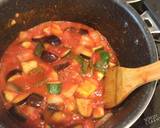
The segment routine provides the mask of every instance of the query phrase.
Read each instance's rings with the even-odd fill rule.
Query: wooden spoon
[[[105,86],[104,99],[105,104],[105,108],[112,108],[118,105],[127,98],[128,95],[132,93],[135,89],[149,82],[160,79],[160,61],[157,61],[156,63],[150,64],[146,66],[135,68],[131,68],[119,67],[119,66],[108,69],[106,74],[104,82]]]

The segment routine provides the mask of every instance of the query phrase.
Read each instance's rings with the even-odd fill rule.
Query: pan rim
[[[142,31],[145,36],[146,40],[151,43],[148,43],[150,49],[149,49],[151,56],[151,62],[154,62],[158,60],[158,53],[155,42],[154,41],[153,37],[149,31],[146,24],[145,24],[136,10],[127,3],[126,2],[125,0],[114,0],[114,2],[127,11],[132,17],[136,22]],[[130,119],[128,117],[127,121],[121,121],[123,122],[114,128],[130,128],[140,117],[146,109],[148,106],[154,94],[158,80],[156,81],[149,83],[154,85],[149,86],[150,89],[147,94],[148,94],[148,95],[145,102],[144,101],[140,109],[138,110],[137,111],[134,116]]]

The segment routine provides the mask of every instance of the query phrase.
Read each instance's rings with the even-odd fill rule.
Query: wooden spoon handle
[[[120,85],[116,85],[119,91],[120,90],[119,94],[121,91],[122,96],[123,97],[118,97],[121,99],[125,98],[127,93],[129,94],[135,90],[137,88],[143,85],[152,81],[160,79],[160,61],[158,61],[152,64],[146,65],[148,66],[144,66],[137,68],[131,68],[119,67],[118,71],[118,75],[120,76],[117,76],[118,84]]]
[[[105,107],[107,108],[111,108],[119,104],[126,99],[126,97],[130,94],[137,88],[149,82],[160,79],[160,61],[155,62],[155,63],[144,66],[138,68],[134,68],[116,67],[109,70],[108,70],[107,74],[105,78],[105,91],[104,95]]]
[[[124,100],[125,98],[137,88],[143,85],[152,81],[160,79],[160,61],[155,62],[155,63],[144,66],[137,68],[131,68],[119,67],[118,71],[117,82],[116,89],[117,87],[117,103]]]
[[[149,65],[133,69],[130,69],[134,71],[130,72],[133,74],[131,74],[133,78],[132,77],[132,82],[135,83],[136,87],[138,87],[146,83],[156,80],[160,79],[160,61],[158,61],[154,63]]]
[[[155,63],[144,66],[137,68],[131,68],[119,67],[118,70],[117,79],[116,89],[116,98],[115,103],[118,104],[120,103],[130,94],[137,88],[143,85],[152,81],[160,79],[160,61],[155,62]]]

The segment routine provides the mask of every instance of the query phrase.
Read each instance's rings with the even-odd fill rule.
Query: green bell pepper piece
[[[100,60],[96,62],[95,66],[97,70],[103,73],[105,73],[105,72],[108,67],[109,58],[109,54],[105,51],[103,50],[99,50],[101,51],[98,51],[100,56]]]

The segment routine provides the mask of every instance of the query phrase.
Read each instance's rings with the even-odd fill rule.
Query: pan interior
[[[7,1],[0,1],[1,5],[0,6],[0,56],[2,56],[5,50],[18,34],[20,31],[25,30],[45,21],[54,20],[72,21],[86,24],[96,29],[106,36],[117,55],[121,66],[131,67],[135,67],[147,64],[153,62],[156,58],[156,52],[153,40],[149,34],[145,27],[139,18],[137,18],[137,15],[125,2],[117,0],[86,0],[88,1],[80,0],[37,0],[30,0],[26,1],[22,0],[9,0]],[[139,114],[140,115],[148,103],[152,96],[155,88],[155,86],[148,86],[150,85],[137,89],[123,104],[113,110],[114,116],[107,121],[103,127],[118,128],[120,127],[123,128],[128,125],[128,123],[132,124],[134,119],[135,121]],[[7,114],[2,104],[0,108],[0,114],[2,118],[0,119],[2,124],[6,127],[13,128],[18,128],[19,124],[14,123],[15,119],[11,119],[10,115]],[[12,24],[15,20],[16,24]],[[3,101],[0,101],[1,105]],[[149,83],[154,85],[154,83]]]

